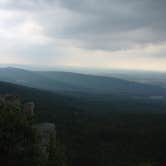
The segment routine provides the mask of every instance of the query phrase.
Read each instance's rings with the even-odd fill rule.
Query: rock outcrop
[[[34,130],[35,129],[38,141],[37,141],[38,143],[38,147],[40,148],[40,152],[43,153],[41,154],[47,158],[49,154],[48,150],[51,138],[52,139],[53,139],[55,143],[56,139],[56,132],[55,125],[52,123],[40,123],[38,124],[33,125]]]
[[[34,110],[35,106],[34,102],[28,102],[24,104],[23,109],[23,113],[24,113],[29,116],[33,116],[34,114]]]

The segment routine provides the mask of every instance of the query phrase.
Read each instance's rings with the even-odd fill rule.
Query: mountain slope
[[[72,103],[73,99],[73,98],[55,93],[50,92],[48,91],[40,90],[23,86],[5,82],[0,82],[0,95],[5,94],[10,94],[19,96],[22,101],[25,102],[33,101],[35,104],[35,113],[40,121],[54,121],[57,117],[57,119],[61,119],[62,115],[65,119],[65,117],[70,115],[72,112],[77,110],[74,103]]]
[[[8,67],[9,68],[0,68],[0,81],[4,81],[21,85],[23,85],[40,89],[53,90],[63,90],[64,88],[69,89],[73,89],[73,87],[69,85],[62,82],[60,82],[57,80],[48,79],[45,77],[35,72],[21,69]]]
[[[140,83],[133,82],[116,78],[111,77],[97,76],[91,75],[79,74],[68,72],[52,72],[50,71],[46,72],[38,72],[39,74],[44,76],[48,78],[56,81],[58,80],[64,83],[69,84],[73,86],[78,87],[82,90],[93,93],[106,94],[114,94],[123,95],[128,94],[126,95],[131,95],[135,96],[136,95],[155,96],[166,95],[166,91],[165,89],[158,86],[148,85]]]
[[[55,72],[47,71],[49,72],[43,71],[44,72],[40,71],[39,72],[35,71],[29,71],[20,69],[12,68],[1,68],[0,71],[0,81],[5,81],[18,84],[36,88],[41,89],[43,89],[51,91],[56,91],[68,93],[83,93],[88,94],[117,95],[141,96],[166,96],[166,89],[162,88],[158,86],[149,85],[133,82],[128,81],[111,77],[97,76],[81,74],[72,73],[68,72]]]

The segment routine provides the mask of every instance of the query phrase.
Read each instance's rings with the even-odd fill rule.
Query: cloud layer
[[[46,63],[52,65],[67,65],[95,67],[136,68],[139,62],[141,69],[166,70],[164,64],[166,61],[166,20],[165,22],[166,14],[166,0],[144,0],[140,1],[136,0],[84,0],[82,1],[74,0],[0,0],[0,42],[1,46],[0,51],[0,63],[17,63],[34,64],[39,63],[44,65]]]

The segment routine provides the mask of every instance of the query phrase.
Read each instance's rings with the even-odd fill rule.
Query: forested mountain
[[[31,101],[35,102],[36,106],[36,114],[38,115],[39,119],[39,121],[45,120],[49,120],[50,121],[55,120],[55,116],[57,116],[60,114],[58,113],[66,115],[71,111],[69,110],[74,110],[74,104],[72,104],[72,98],[67,96],[61,95],[59,94],[46,91],[44,91],[19,85],[14,84],[5,82],[0,82],[0,94],[10,94],[17,95],[23,102],[27,101]]]
[[[82,166],[86,165],[107,166],[111,165],[116,166],[122,166],[120,165],[131,166],[135,165],[138,166],[146,164],[157,166],[162,166],[165,162],[166,145],[165,143],[166,135],[164,134],[166,129],[166,109],[165,89],[158,86],[149,85],[125,81],[120,79],[73,73],[67,72],[60,72],[30,71],[13,68],[1,68],[0,79],[4,81],[0,83],[0,94],[13,94],[19,96],[23,103],[27,101],[33,101],[35,104],[35,118],[36,122],[52,122],[56,124],[57,136],[64,145],[67,158],[67,164],[70,166]]]
[[[40,89],[56,90],[60,90],[69,89],[67,90],[74,88],[69,85],[59,81],[58,80],[54,81],[43,76],[35,72],[21,69],[8,67],[9,68],[1,68],[0,71],[0,79],[1,81],[5,81],[22,85],[25,85],[30,87],[34,87]]]
[[[143,83],[138,83],[124,80],[111,77],[97,76],[91,75],[79,74],[67,72],[55,72],[47,71],[49,72],[43,71],[31,71],[14,68],[1,68],[0,71],[0,80],[27,86],[36,88],[41,89],[49,90],[49,91],[77,93],[101,94],[123,95],[136,96],[166,96],[166,89],[163,88],[159,86],[142,84]]]

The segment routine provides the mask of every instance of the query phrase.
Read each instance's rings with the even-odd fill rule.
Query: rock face
[[[37,135],[38,143],[40,150],[43,156],[47,158],[48,156],[48,149],[50,141],[50,139],[54,139],[54,143],[56,140],[56,132],[55,125],[52,123],[38,123],[40,124],[33,125],[33,127],[35,130]]]
[[[23,112],[27,115],[32,116],[34,115],[34,111],[35,105],[33,102],[27,102],[29,103],[25,103],[23,108]]]

